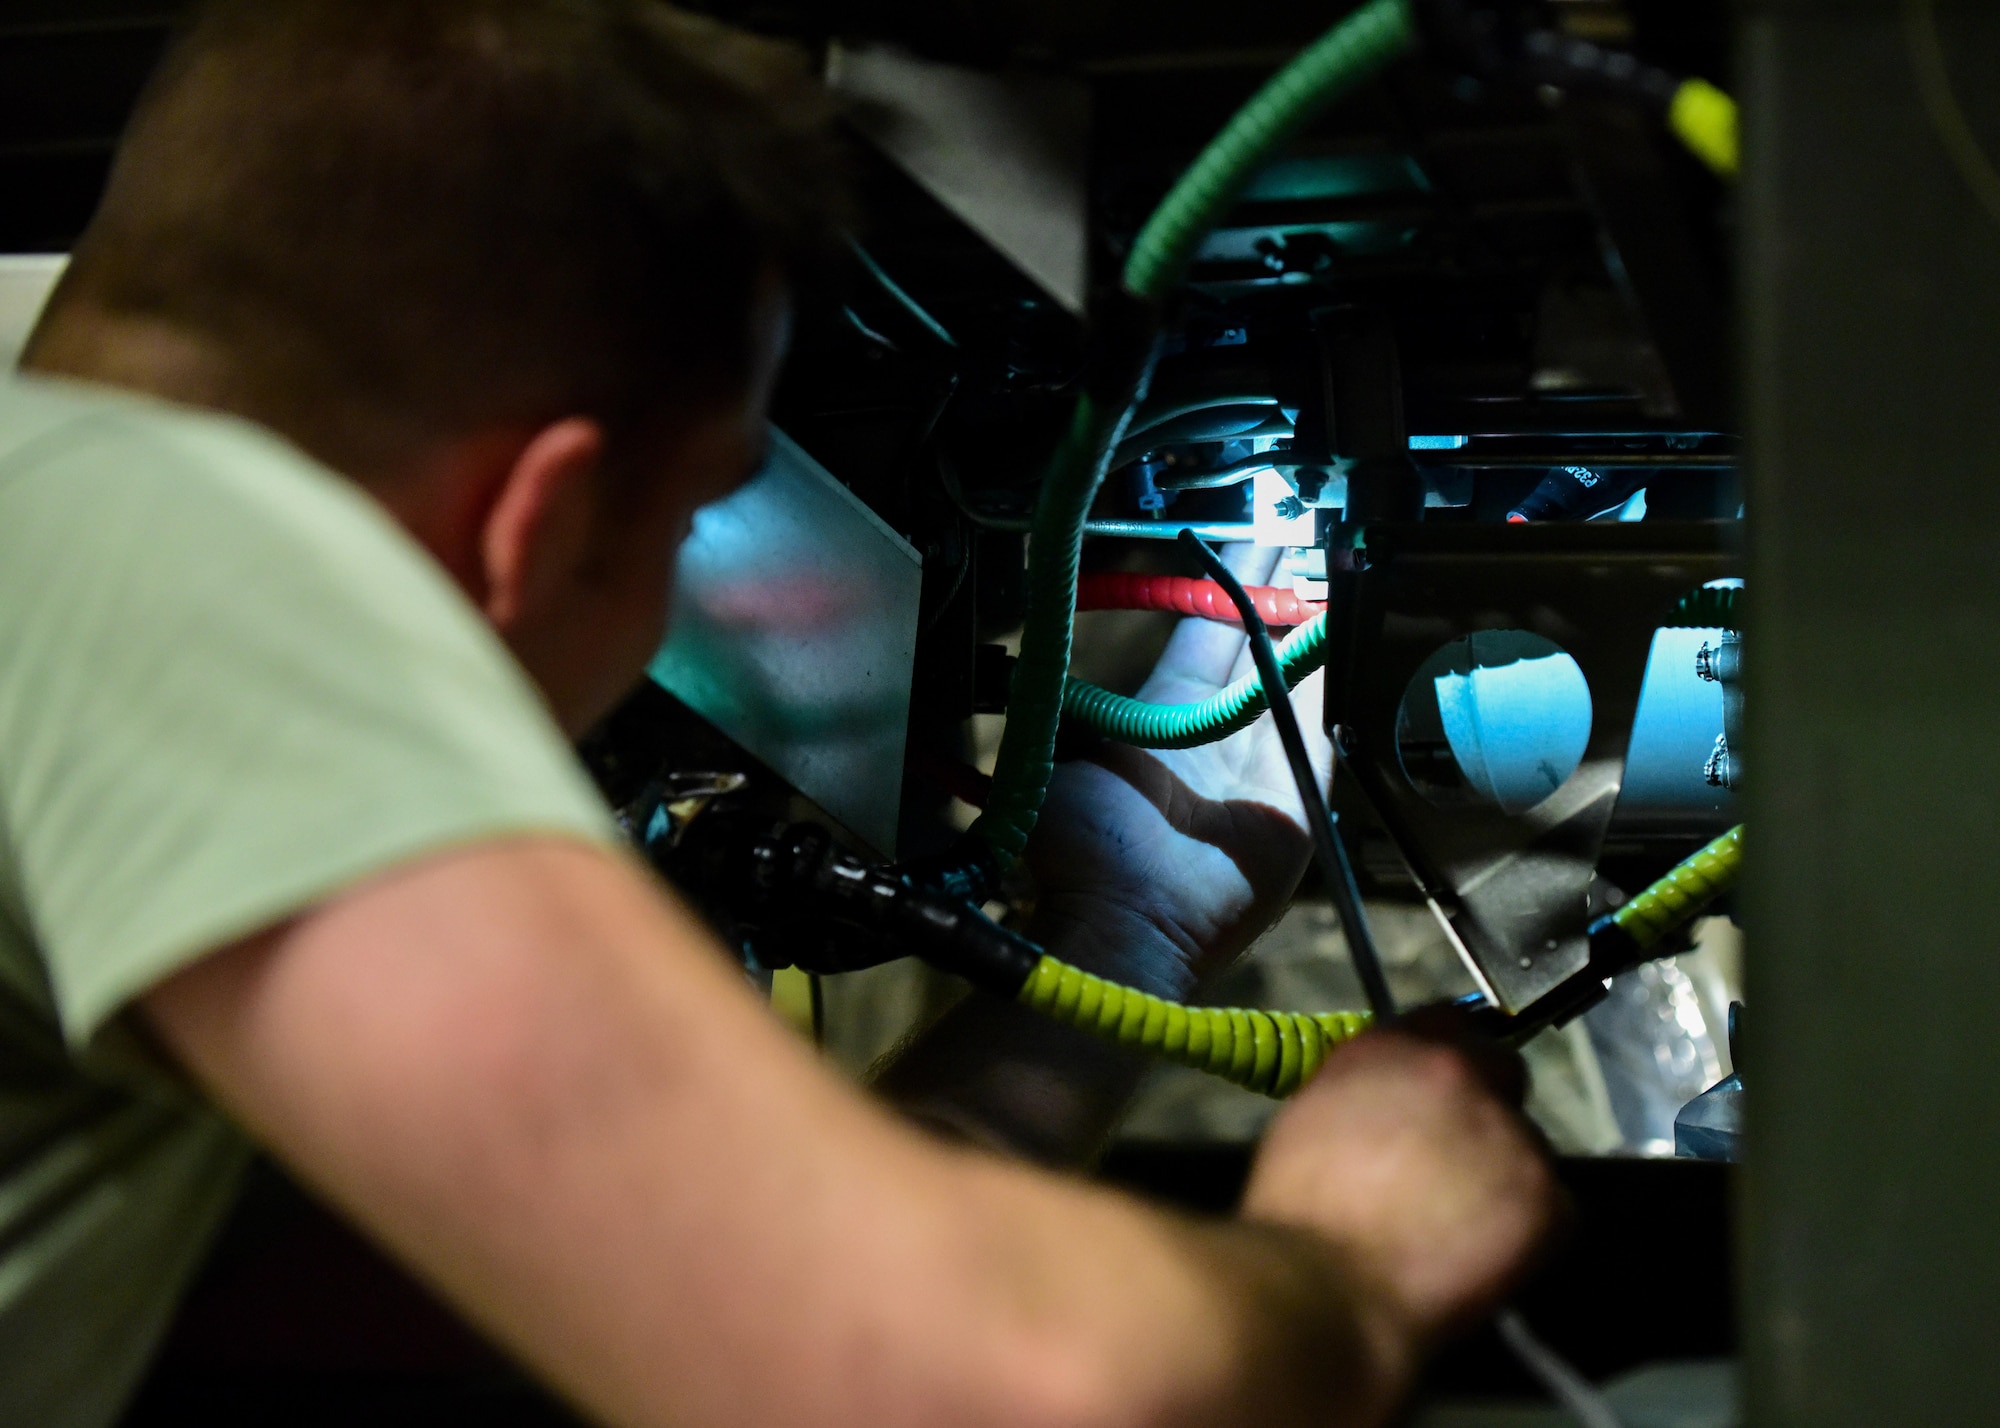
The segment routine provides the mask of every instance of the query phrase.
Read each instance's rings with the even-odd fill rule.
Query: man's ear
[[[542,429],[520,450],[487,512],[480,539],[485,615],[503,635],[518,625],[587,560],[596,523],[600,472],[606,441],[604,430],[592,419],[571,416]]]

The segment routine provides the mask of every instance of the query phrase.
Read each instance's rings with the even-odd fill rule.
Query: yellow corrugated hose
[[[1126,1048],[1209,1073],[1277,1099],[1290,1095],[1319,1069],[1332,1049],[1368,1028],[1373,1018],[1363,1010],[1311,1013],[1187,1006],[1100,977],[1044,954],[1017,993],[1017,1001],[1047,1016]],[[1653,946],[1739,880],[1742,858],[1741,824],[1695,853],[1619,909],[1612,919],[1642,950]]]
[[[1739,171],[1740,153],[1737,106],[1731,96],[1705,80],[1691,78],[1681,83],[1671,100],[1667,118],[1668,127],[1690,151],[1722,177],[1734,179]]]
[[[1687,922],[1711,900],[1734,885],[1741,874],[1743,825],[1738,825],[1688,858],[1619,909],[1612,919],[1642,949],[1650,948],[1670,932]]]
[[[1355,1036],[1371,1023],[1367,1012],[1301,1013],[1187,1006],[1100,978],[1046,954],[1018,993],[1018,1001],[1057,1020],[1094,1033],[1118,1045],[1213,1074],[1278,1099],[1289,1095],[1319,1068],[1331,1048]]]

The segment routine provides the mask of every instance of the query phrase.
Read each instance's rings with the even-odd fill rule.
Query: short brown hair
[[[498,419],[592,413],[616,427],[728,397],[747,378],[749,313],[759,284],[774,266],[796,277],[826,260],[846,213],[826,99],[792,52],[647,0],[215,0],[197,11],[139,105],[96,218],[82,239],[51,313],[77,301],[111,314],[154,318],[212,341],[238,366],[227,403],[351,471],[416,440]]]

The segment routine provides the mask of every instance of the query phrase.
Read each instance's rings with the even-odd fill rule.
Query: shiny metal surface
[[[894,856],[921,584],[921,556],[790,439],[774,429],[766,468],[741,491],[699,512],[680,556],[669,638],[649,668],[653,678],[881,854]]]

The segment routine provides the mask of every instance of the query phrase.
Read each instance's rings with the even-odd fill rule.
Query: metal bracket
[[[1368,526],[1345,570],[1331,552],[1327,718],[1354,776],[1427,895],[1441,903],[1477,974],[1505,1010],[1517,1013],[1587,964],[1591,882],[1622,783],[1625,755],[1653,636],[1683,595],[1707,582],[1740,572],[1731,524],[1711,522],[1629,524],[1466,525],[1404,524]],[[1540,804],[1516,815],[1493,807],[1438,807],[1411,781],[1398,750],[1397,725],[1405,690],[1421,665],[1441,646],[1477,631],[1524,630],[1552,641],[1574,657],[1589,686],[1593,720],[1581,764],[1572,776]]]

